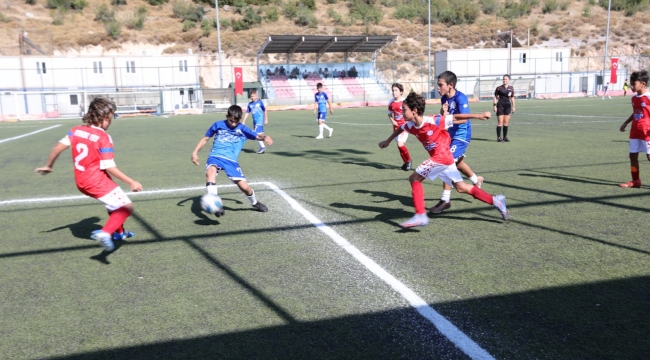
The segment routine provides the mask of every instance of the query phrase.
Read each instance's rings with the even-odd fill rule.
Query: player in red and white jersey
[[[400,226],[406,228],[418,226],[424,226],[428,224],[422,182],[427,178],[434,180],[439,177],[447,183],[453,184],[457,191],[461,193],[467,193],[477,199],[494,206],[498,209],[505,221],[509,218],[504,195],[493,196],[477,187],[463,182],[462,177],[456,167],[449,145],[451,140],[446,129],[456,124],[462,123],[471,118],[487,119],[492,115],[488,112],[480,114],[459,114],[443,116],[439,115],[433,117],[423,116],[425,108],[425,101],[423,97],[415,93],[410,93],[403,103],[403,111],[406,123],[399,128],[386,140],[379,143],[379,148],[385,148],[389,146],[393,139],[405,131],[416,136],[431,156],[416,168],[409,178],[412,189],[412,195],[416,214],[410,219],[400,224]]]
[[[87,113],[82,120],[86,125],[73,127],[69,132],[51,151],[46,165],[34,171],[44,176],[53,171],[52,166],[60,154],[68,148],[72,148],[72,159],[74,163],[75,181],[78,189],[87,196],[95,198],[104,203],[109,213],[109,219],[102,229],[93,232],[91,238],[96,239],[106,251],[112,251],[114,247],[113,240],[121,240],[135,235],[125,230],[123,224],[133,211],[133,206],[131,201],[117,184],[112,180],[111,175],[128,184],[133,192],[142,191],[142,185],[138,182],[131,179],[117,168],[114,161],[114,150],[111,137],[105,132],[110,125],[116,108],[112,101],[101,98],[95,98],[91,103]]]
[[[644,152],[650,162],[650,92],[648,92],[647,85],[649,77],[646,70],[633,72],[631,76],[631,90],[637,93],[632,99],[633,114],[620,126],[620,131],[624,132],[628,124],[632,123],[629,139],[629,156],[631,164],[631,169],[632,181],[620,184],[621,187],[627,187],[641,188],[638,156],[639,152]]]
[[[394,131],[405,123],[402,108],[402,102],[401,98],[404,90],[403,84],[395,83],[391,87],[393,96],[388,105],[388,117],[391,122]],[[407,171],[411,169],[412,161],[411,157],[405,143],[408,137],[408,132],[404,132],[395,139],[397,143],[398,150],[403,161],[402,170]]]

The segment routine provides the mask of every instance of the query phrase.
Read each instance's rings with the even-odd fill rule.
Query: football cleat
[[[451,204],[449,200],[449,202],[446,202],[442,200],[440,200],[435,206],[429,209],[429,213],[433,214],[437,214],[441,213],[445,210],[451,208]]]
[[[114,245],[111,236],[112,235],[107,233],[100,230],[96,230],[92,232],[91,237],[92,239],[97,241],[104,250],[109,251],[113,251],[114,249]]]
[[[126,230],[125,229],[123,233],[121,233],[117,232],[117,231],[112,234],[112,240],[115,241],[120,241],[125,239],[130,238],[135,236],[135,233]]]
[[[498,137],[497,140],[497,142],[501,142],[504,140],[500,137]]]
[[[323,135],[321,134],[317,136],[316,139],[323,139]]]
[[[407,171],[411,170],[412,165],[412,161],[409,160],[402,165],[401,170]]]
[[[258,154],[264,154],[265,152],[265,148],[260,148],[257,153]]]
[[[253,207],[254,208],[261,212],[268,212],[268,208],[263,204],[261,202],[257,201],[256,204],[252,205]]]
[[[428,225],[429,221],[429,220],[426,214],[415,214],[413,217],[406,221],[400,224],[399,226],[403,228],[408,228]]]
[[[222,210],[215,213],[213,215],[218,218],[225,215],[225,209],[222,209]]]
[[[506,137],[504,137],[503,140],[505,142],[510,142],[510,140]]]
[[[504,221],[508,221],[509,213],[506,206],[506,200],[504,195],[498,194],[500,195],[493,196],[493,205],[498,209],[502,216]]]
[[[477,181],[476,186],[480,189],[481,189],[484,181],[484,177],[480,176],[477,176],[478,182]]]
[[[640,188],[641,186],[641,181],[639,180],[636,180],[621,184],[618,186],[625,188]]]
[[[329,132],[328,138],[329,136],[331,139],[333,132],[333,130],[335,129],[331,128],[328,130]]]

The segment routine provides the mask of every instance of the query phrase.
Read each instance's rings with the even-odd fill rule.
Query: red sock
[[[411,161],[411,158],[408,150],[406,146],[398,146],[398,149],[401,157],[404,163]]]
[[[634,166],[631,166],[631,173],[633,181],[640,181],[640,176],[638,168]]]
[[[124,226],[123,228],[123,224],[115,231],[121,234],[125,231]],[[111,213],[112,213],[111,211],[107,211],[110,218]]]
[[[476,199],[477,199],[488,204],[493,205],[493,196],[486,192],[476,186],[473,186],[469,193],[472,196]]]
[[[421,182],[411,182],[412,190],[412,196],[414,204],[416,214],[422,214],[426,212],[425,208],[424,193],[423,187]]]
[[[102,231],[111,234],[117,230],[121,228],[126,219],[130,216],[131,212],[130,210],[124,207],[121,207],[116,210],[110,213],[109,219],[102,229]]]

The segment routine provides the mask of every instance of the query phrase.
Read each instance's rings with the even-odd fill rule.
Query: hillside
[[[173,1],[154,6],[143,0],[26,0],[7,1],[0,11],[0,55],[19,55],[18,34],[22,31],[47,51],[56,54],[97,54],[140,53],[144,50],[151,54],[192,51],[217,54],[217,33],[212,25],[215,15],[214,8],[205,7],[203,30],[200,22],[183,21],[173,12],[183,5]],[[377,0],[372,6],[375,18],[359,19],[359,13],[367,10],[355,8],[348,2],[332,0],[315,0],[313,12],[305,7],[291,20],[285,16],[287,3],[277,0],[264,6],[252,6],[246,17],[262,23],[248,30],[236,31],[232,29],[245,23],[243,14],[236,13],[237,8],[232,5],[228,11],[220,10],[222,48],[226,56],[241,63],[253,63],[257,50],[267,36],[273,34],[346,35],[370,34],[375,35],[399,35],[398,41],[382,51],[377,61],[408,61],[427,60],[427,26],[414,15],[413,20],[396,19],[397,2],[387,0]],[[477,48],[502,46],[496,36],[497,30],[505,31],[513,28],[519,41],[526,45],[529,28],[531,46],[570,46],[578,56],[603,56],[606,10],[595,4],[594,0],[566,2],[558,5],[554,0],[544,2],[525,0],[532,4],[530,13],[508,19],[494,14],[486,15],[483,11],[490,0],[465,0],[460,3],[470,4],[477,13],[472,24],[448,25],[438,22],[432,24],[432,52],[443,49],[472,47]],[[612,11],[610,42],[610,55],[632,55],[650,52],[650,45],[644,40],[650,36],[650,24],[643,22],[649,13],[646,9],[628,17],[621,11]],[[48,2],[66,3],[88,2],[82,10],[66,8],[51,9],[46,7]],[[96,21],[101,5],[113,17],[107,21]],[[342,54],[327,54],[320,58],[322,62],[342,60]],[[294,61],[307,61],[315,59],[309,55],[294,55]],[[369,60],[368,54],[358,54],[358,60]],[[110,30],[107,24],[118,27],[120,33],[116,36],[114,27]],[[116,6],[109,5],[108,1],[127,4]],[[195,3],[185,3],[185,7],[194,9]],[[493,6],[508,6],[493,0]],[[143,22],[138,25],[137,20],[140,12]],[[546,5],[551,2],[556,3],[555,9]],[[371,0],[354,4],[368,4]],[[274,60],[264,57],[262,61]],[[245,7],[239,11],[245,14]]]

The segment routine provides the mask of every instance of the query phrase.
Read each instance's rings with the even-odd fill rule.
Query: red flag
[[[235,83],[235,95],[239,94],[243,95],[243,75],[242,68],[240,67],[234,67]]]
[[[615,57],[611,58],[611,68],[610,83],[613,84],[617,83],[617,78],[618,62],[618,58],[613,58]]]

